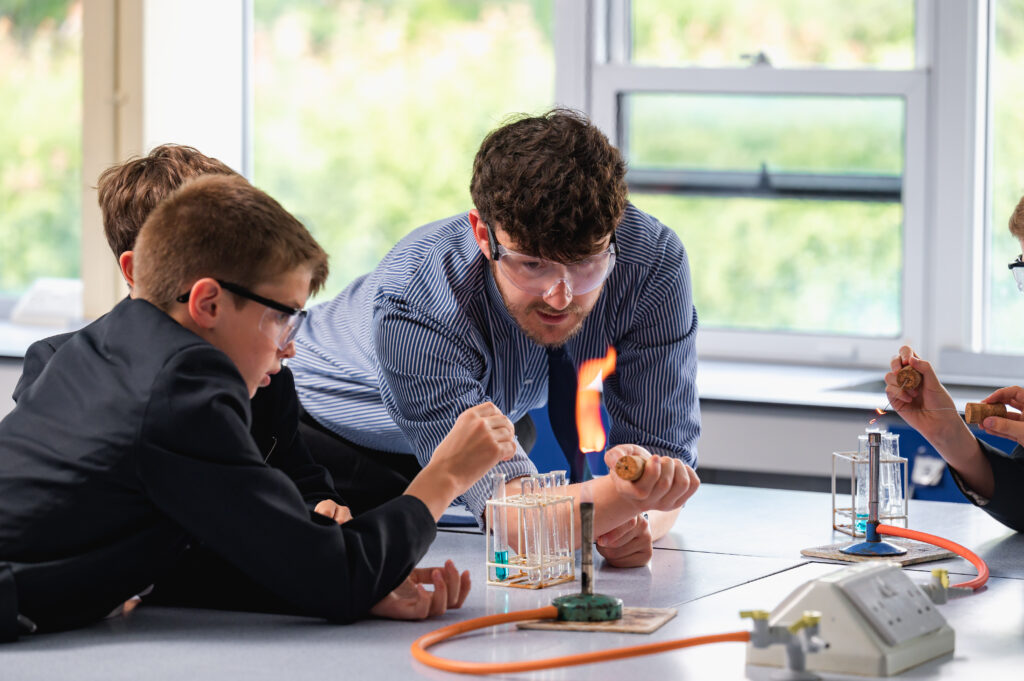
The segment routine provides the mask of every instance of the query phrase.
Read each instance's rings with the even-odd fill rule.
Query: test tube
[[[540,476],[542,491],[541,532],[544,547],[542,558],[542,579],[547,580],[555,576],[555,563],[553,559],[556,553],[556,531],[554,514],[555,508],[553,502],[555,495],[553,490],[554,484],[554,476],[550,473],[545,473]]]
[[[553,535],[554,553],[557,560],[556,577],[562,577],[568,575],[570,571],[568,559],[574,558],[574,552],[572,548],[572,539],[569,532],[569,513],[572,513],[572,503],[554,503]],[[554,496],[560,498],[564,496],[564,488],[567,483],[567,472],[564,470],[552,471],[554,490]]]
[[[880,468],[880,512],[882,519],[889,521],[895,517],[903,515],[904,494],[901,467],[899,461],[899,434],[886,432],[882,436],[882,454]]]
[[[522,550],[521,554],[529,583],[536,583],[540,581],[540,554],[543,548],[540,524],[538,515],[544,511],[537,491],[539,479],[537,475],[533,475],[523,480],[522,485],[524,507],[520,515],[519,532],[522,543]]]
[[[505,485],[505,473],[496,472],[491,474],[492,488],[492,501],[500,502],[492,505],[492,533],[494,557],[494,563],[508,564],[509,560],[507,533],[507,517],[506,508],[504,504],[506,496]],[[496,568],[495,573],[497,580],[504,580],[509,576],[506,568]]]

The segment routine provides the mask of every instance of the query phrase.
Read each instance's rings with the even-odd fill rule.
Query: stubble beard
[[[582,307],[573,301],[565,308],[561,310],[555,310],[542,301],[529,303],[521,306],[513,305],[506,294],[503,283],[497,275],[495,263],[491,262],[491,273],[496,283],[504,305],[522,332],[532,341],[545,348],[554,348],[562,346],[581,331],[583,324],[591,310],[584,311]],[[563,337],[556,341],[545,340],[529,329],[523,323],[534,311],[538,311],[556,315],[566,314],[576,318],[576,323]]]

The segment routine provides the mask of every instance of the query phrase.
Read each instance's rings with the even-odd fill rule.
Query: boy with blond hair
[[[514,450],[512,424],[489,403],[466,411],[404,495],[342,525],[308,512],[298,491],[286,475],[266,465],[249,432],[249,400],[294,352],[293,339],[309,295],[321,287],[327,274],[326,256],[302,225],[268,196],[239,177],[209,176],[192,181],[159,204],[148,218],[134,247],[134,293],[101,319],[67,340],[0,425],[0,640],[16,638],[20,632],[77,627],[101,618],[160,578],[193,541],[201,542],[300,613],[345,623],[371,612],[384,617],[421,617],[460,605],[468,581],[451,570],[412,571],[436,534],[436,521],[453,499]],[[434,593],[422,589],[421,581],[433,582]]]
[[[221,175],[238,176],[236,172],[218,159],[207,156],[191,146],[175,144],[163,144],[153,148],[146,156],[135,157],[106,169],[99,177],[97,187],[105,237],[129,288],[134,285],[133,267],[135,242],[147,217],[160,202],[187,181],[203,175]],[[336,492],[333,481],[326,469],[314,462],[307,446],[298,431],[299,406],[291,371],[285,366],[269,384],[258,391],[251,404],[252,420],[250,432],[268,464],[285,472],[296,484],[310,508],[339,522],[347,521],[351,515],[346,503]],[[198,573],[220,574],[210,562],[196,558],[202,551],[194,551],[188,559],[196,578],[178,581],[172,600],[223,605],[231,601],[223,582],[235,580],[236,575],[228,575],[219,583]],[[12,396],[15,403],[42,372],[52,356],[74,333],[64,333],[35,342],[26,350],[21,375]],[[197,592],[204,583],[209,585],[205,595]],[[168,597],[167,584],[157,597]],[[217,594],[216,601],[210,601],[209,594]],[[245,605],[235,602],[237,608]]]

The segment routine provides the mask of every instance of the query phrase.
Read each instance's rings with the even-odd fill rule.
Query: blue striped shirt
[[[378,450],[415,454],[424,465],[464,409],[491,400],[513,422],[547,402],[547,359],[545,349],[528,338],[505,307],[486,260],[473,237],[466,213],[422,226],[400,241],[372,272],[356,280],[333,299],[313,308],[297,339],[297,355],[290,361],[303,407],[321,424],[351,441]],[[696,317],[686,252],[674,232],[630,204],[615,235],[620,255],[589,317],[565,346],[578,367],[586,359],[604,356],[610,345],[618,352],[616,371],[604,381],[604,401],[611,420],[609,444],[634,443],[657,453],[675,456],[696,467],[700,420],[696,384]],[[485,475],[461,499],[479,518],[491,491]],[[510,479],[537,471],[519,447],[513,459],[496,467]]]

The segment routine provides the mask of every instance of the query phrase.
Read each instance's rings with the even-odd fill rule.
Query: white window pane
[[[788,96],[721,95],[656,93],[627,95],[624,102],[628,115],[628,152],[631,167],[719,170],[755,170],[765,167],[769,170],[810,173],[859,173],[901,175],[903,168],[904,101],[897,97]]]
[[[914,0],[858,0],[854,2],[833,0],[633,0],[633,58],[636,63],[671,66],[739,66],[750,62],[740,55],[763,52],[775,67],[826,66],[836,68],[866,68],[906,69],[914,67]]]
[[[693,197],[633,193],[630,200],[675,230],[687,249],[693,280],[694,296],[702,328],[821,334],[881,338],[901,335],[902,207],[897,203],[781,200]]]
[[[420,0],[391,3],[306,1],[289,3],[255,0],[254,181],[304,221],[331,256],[331,277],[324,295],[333,295],[353,278],[369,270],[399,238],[421,224],[470,208],[469,185],[474,155],[485,134],[512,112],[540,112],[552,106],[554,81],[551,4],[545,1],[505,0],[442,3]]]
[[[1024,5],[1019,0],[995,2],[995,42],[990,63],[991,148],[992,160],[989,231],[987,241],[988,255],[983,276],[987,290],[986,328],[984,350],[997,353],[1014,354],[1024,353],[1024,300],[1018,290],[1006,265],[1020,253],[1021,247],[1007,229],[1008,219],[1024,192],[1024,108],[1024,79],[1020,78],[1024,70]]]
[[[81,136],[81,1],[65,2],[14,3],[10,8],[0,7],[0,123],[0,302],[6,301],[5,309],[39,277],[77,278],[80,272]]]

